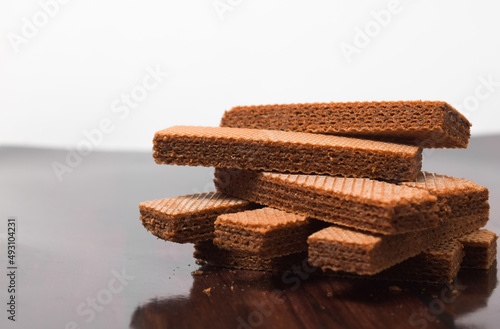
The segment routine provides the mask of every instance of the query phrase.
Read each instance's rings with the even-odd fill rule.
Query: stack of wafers
[[[243,269],[272,271],[286,268],[298,263],[317,268],[325,275],[435,282],[453,280],[460,267],[488,269],[496,258],[496,234],[482,228],[489,219],[488,189],[469,180],[421,171],[422,148],[466,148],[470,137],[470,124],[465,117],[445,102],[410,101],[394,102],[323,103],[235,107],[224,114],[220,127],[175,126],[155,133],[153,158],[159,164],[215,167],[216,191],[212,192],[144,202],[140,204],[141,220],[146,229],[159,238],[174,242],[195,244],[195,257],[212,265]]]

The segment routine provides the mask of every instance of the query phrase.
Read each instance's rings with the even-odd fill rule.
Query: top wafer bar
[[[470,122],[461,114],[447,103],[439,101],[385,101],[381,102],[316,103],[250,106],[237,106],[225,112],[220,125],[224,127],[230,127],[278,130],[330,134],[379,140],[383,140],[420,146],[428,148],[466,148],[470,137]]]
[[[335,136],[307,133],[237,128],[178,126],[156,132],[154,139],[153,156],[158,164],[168,164],[271,171],[298,173],[312,173],[351,177],[365,177],[384,180],[413,181],[421,169],[422,149],[414,146]]]

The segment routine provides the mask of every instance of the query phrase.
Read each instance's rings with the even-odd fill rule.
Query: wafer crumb
[[[389,286],[389,290],[392,291],[402,291],[402,289],[398,286]]]
[[[193,270],[192,275],[201,275],[205,272],[198,270],[194,271]]]
[[[231,291],[234,291],[234,286],[231,285],[230,287]]]
[[[196,259],[195,262],[197,265],[205,265],[206,263],[206,261],[202,259]]]
[[[208,288],[204,290],[203,289],[203,294],[204,292],[207,296],[211,296],[211,292],[212,288]]]
[[[327,295],[327,297],[331,298],[333,295],[333,293],[332,292],[328,292]]]

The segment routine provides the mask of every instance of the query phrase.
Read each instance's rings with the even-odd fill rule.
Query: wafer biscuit
[[[153,156],[158,164],[169,164],[218,167],[259,170],[337,175],[352,177],[368,177],[377,179],[401,181],[413,181],[421,169],[422,149],[412,146],[342,137],[303,133],[251,129],[208,127],[175,126],[156,133],[154,139]]]
[[[463,244],[465,253],[464,259],[462,263],[462,268],[481,269],[487,269],[491,267],[496,258],[497,250],[497,241],[498,237],[495,233],[485,229],[482,229],[475,231],[458,238],[458,241]]]
[[[425,251],[417,255],[391,267],[377,274],[371,276],[363,275],[357,275],[349,273],[336,272],[331,270],[321,271],[326,275],[360,279],[375,279],[396,281],[417,282],[451,282],[457,275],[460,269],[464,253],[462,244],[456,240],[452,239],[444,242],[435,247]]]
[[[400,184],[403,185],[423,189],[436,196],[439,207],[438,215],[441,218],[471,215],[489,208],[489,192],[487,188],[479,185],[472,181],[461,178],[457,178],[433,173],[423,172],[419,174],[414,182],[405,182]]]
[[[211,240],[197,242],[195,245],[194,257],[206,262],[210,265],[237,269],[263,271],[281,271],[289,268],[295,264],[298,264],[307,259],[307,252],[303,252],[274,258],[264,258],[259,256],[222,249],[213,244]]]
[[[216,169],[214,182],[218,191],[293,213],[297,213],[321,220],[355,228],[385,234],[393,234],[425,229],[436,226],[439,220],[436,215],[437,207],[436,202],[437,198],[424,190],[378,181],[362,178],[347,178],[312,175],[296,175],[264,172],[246,171],[230,169]]]
[[[395,235],[377,235],[334,226],[328,227],[313,234],[308,238],[309,250],[309,262],[313,265],[321,268],[365,275],[372,275],[382,271],[441,243],[445,241],[473,231],[483,226],[488,222],[489,210],[484,210],[480,213],[461,217],[443,219],[436,228]]]
[[[266,258],[272,258],[300,252],[307,252],[307,237],[319,228],[317,221],[301,215],[294,214],[271,208],[264,208],[262,209],[251,210],[227,214],[219,215],[215,222],[215,233],[214,244],[223,249],[241,252]]]
[[[143,202],[139,205],[141,217],[140,218],[145,228],[154,235],[162,239],[174,242],[183,243],[200,241],[213,238],[214,228],[214,222],[217,216],[221,214],[240,211],[253,208],[256,206],[250,202],[216,192],[196,194]]]
[[[470,137],[470,122],[461,114],[447,103],[438,101],[403,101],[389,102],[376,102],[322,103],[246,106],[238,106],[226,111],[221,121],[221,126],[226,127],[266,129],[330,134],[393,141],[399,143],[406,143],[429,148],[466,148]]]

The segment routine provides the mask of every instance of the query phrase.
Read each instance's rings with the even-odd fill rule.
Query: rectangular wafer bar
[[[433,173],[421,172],[415,181],[401,183],[401,185],[422,189],[436,196],[439,209],[438,214],[441,219],[450,217],[471,215],[489,208],[489,192],[487,188],[479,185],[472,181],[461,178],[457,178]]]
[[[211,240],[197,242],[195,245],[194,257],[206,262],[210,265],[244,270],[267,271],[280,271],[285,270],[296,264],[300,264],[307,260],[307,252],[303,252],[274,258],[266,258],[259,256],[222,249],[213,244]]]
[[[361,274],[375,274],[406,259],[415,255],[422,251],[449,239],[460,236],[480,228],[486,224],[489,216],[488,189],[468,180],[428,173],[420,174],[415,182],[403,183],[402,185],[422,190],[432,194],[437,198],[439,207],[440,221],[436,228],[428,229],[418,232],[413,232],[391,236],[378,236],[336,227],[327,228],[310,236],[308,240],[310,261],[317,266]],[[351,256],[358,255],[356,259],[350,263],[341,255]]]
[[[330,270],[322,271],[326,275],[360,279],[375,279],[396,281],[417,282],[450,282],[458,275],[464,255],[462,244],[455,239],[444,242],[435,247],[425,251],[414,257],[408,259],[377,274],[371,276],[363,275],[357,275],[348,273],[336,272]]]
[[[313,175],[298,175],[217,168],[215,172],[214,182],[218,191],[241,198],[293,213],[297,213],[336,224],[384,234],[394,234],[424,229],[437,226],[439,220],[435,212],[439,210],[436,202],[437,198],[425,190],[362,178],[348,178]]]
[[[306,252],[308,248],[307,241],[308,236],[320,228],[318,221],[299,215],[271,208],[266,208],[219,215],[215,222],[215,233],[214,244],[220,248],[232,251],[241,252],[266,258],[273,258],[301,252]]]
[[[237,106],[225,112],[220,125],[226,127],[281,130],[328,134],[383,140],[387,140],[399,143],[405,143],[430,148],[466,148],[470,137],[470,122],[461,114],[447,103],[439,101],[385,101],[381,102],[315,103],[248,106]]]
[[[158,164],[170,164],[275,171],[301,173],[313,173],[354,177],[366,177],[378,179],[400,181],[413,181],[421,169],[422,149],[414,146],[364,140],[352,138],[295,132],[234,128],[176,126],[156,132],[154,139],[153,156]]]
[[[497,241],[498,237],[495,233],[485,229],[481,229],[476,231],[475,231],[458,238],[458,241],[463,244],[465,253],[464,259],[462,263],[462,268],[481,269],[489,269],[495,260],[497,252]]]
[[[371,275],[376,274],[409,258],[417,255],[424,250],[431,248],[445,241],[473,231],[485,225],[489,217],[489,209],[480,213],[462,217],[451,218],[441,221],[438,227],[424,230],[395,235],[377,235],[335,226],[328,227],[313,234],[308,238],[309,250],[309,261],[313,266],[336,271],[341,271],[363,275]]]
[[[198,194],[188,195],[164,199],[143,202],[139,204],[140,212],[140,218],[145,228],[154,235],[162,239],[174,242],[182,243],[195,242],[213,238],[214,230],[214,222],[217,216],[221,214],[242,211],[248,209],[256,208],[255,205],[248,201],[229,196],[218,192],[209,192]]]

